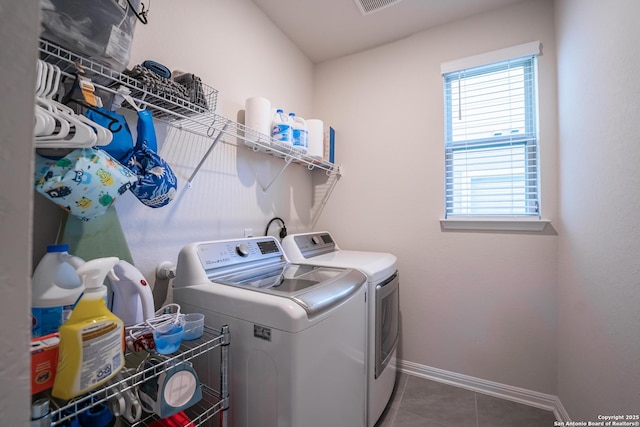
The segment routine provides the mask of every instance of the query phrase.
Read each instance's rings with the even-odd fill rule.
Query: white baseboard
[[[571,421],[568,414],[557,396],[542,393],[486,380],[440,369],[427,366],[404,360],[397,360],[397,367],[401,372],[454,386],[464,388],[476,392],[512,401],[546,410],[552,411],[557,420],[565,422]]]

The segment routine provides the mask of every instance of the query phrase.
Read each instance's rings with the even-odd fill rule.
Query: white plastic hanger
[[[38,136],[49,135],[53,133],[55,129],[56,122],[54,118],[46,113],[41,107],[36,104],[35,109],[35,119],[34,134]],[[40,90],[42,74],[42,64],[40,60],[37,63],[36,90],[36,96],[38,96]]]
[[[112,134],[106,129],[81,116],[75,114],[72,109],[54,100],[53,95],[57,92],[62,74],[58,67],[48,63],[40,62],[41,71],[36,101],[39,105],[46,108],[48,113],[59,121],[61,132],[47,136],[36,136],[36,147],[65,148],[92,147],[98,142],[99,136],[101,144],[106,145],[112,140]],[[95,131],[89,126],[95,126]]]
[[[38,98],[43,91],[46,79],[43,80],[44,66],[43,61],[37,61],[37,68],[36,91],[36,104],[35,109],[37,123],[44,123],[44,125],[36,128],[35,135],[38,136],[44,136],[51,135],[55,132],[57,120],[53,115],[49,114],[49,111],[40,105],[38,105]]]
[[[71,124],[65,117],[61,116],[59,111],[51,104],[44,99],[42,95],[49,90],[52,83],[53,77],[49,75],[46,65],[43,61],[38,60],[39,67],[38,70],[38,81],[36,89],[36,105],[41,108],[40,111],[47,116],[54,119],[55,123],[54,129],[52,131],[45,135],[40,136],[36,135],[36,146],[38,146],[38,141],[59,140],[65,138],[69,133],[71,128]]]
[[[53,97],[57,92],[59,87],[61,75],[61,70],[57,66],[50,64],[45,64],[53,70],[54,78],[54,86],[45,96],[45,98],[56,105],[61,111],[72,116],[81,122],[91,127],[96,134],[97,141],[96,139],[95,145],[102,146],[108,145],[112,141],[113,135],[108,129],[96,123],[84,116],[76,114],[71,108],[54,100]]]
[[[36,105],[35,107],[34,124],[34,134],[37,135],[41,135],[45,132],[46,126],[46,120],[44,114],[42,114],[38,109]]]

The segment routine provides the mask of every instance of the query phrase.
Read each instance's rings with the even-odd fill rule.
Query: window
[[[502,60],[485,65],[461,68],[443,72],[445,100],[445,134],[446,218],[463,217],[540,217],[538,178],[538,145],[536,107],[536,54],[530,54],[512,59]]]

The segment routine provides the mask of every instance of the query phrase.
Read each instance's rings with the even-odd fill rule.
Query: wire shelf
[[[52,398],[50,399],[56,408],[51,411],[51,426],[56,426],[72,419],[91,406],[107,402],[111,398],[129,390],[135,392],[139,385],[159,375],[172,366],[187,362],[216,348],[229,345],[229,334],[228,327],[224,326],[220,329],[211,328],[205,325],[203,337],[193,341],[183,341],[178,353],[170,357],[165,357],[158,363],[145,369],[140,370],[118,382],[110,382],[106,385],[87,394],[64,403],[60,404]],[[195,405],[201,409],[192,424],[197,426],[210,419],[228,406],[228,393],[226,383],[221,383],[221,391],[217,391],[202,383],[203,399]],[[158,418],[154,415],[145,414],[143,418],[131,426],[145,426],[150,421]],[[126,355],[131,356],[132,352]],[[226,373],[226,368],[222,368]]]
[[[302,150],[281,142],[267,135],[217,114],[210,112],[196,117],[186,117],[170,123],[175,127],[203,137],[212,138],[219,132],[228,137],[236,139],[236,141],[227,141],[234,143],[238,141],[246,148],[291,161],[295,163],[307,166],[310,170],[316,168],[324,170],[329,173],[338,171],[336,166],[327,161],[309,156]]]
[[[115,71],[100,63],[77,54],[44,39],[40,39],[39,48],[41,59],[60,67],[63,72],[74,74],[81,71],[99,85],[112,88],[122,85],[128,87],[134,98],[144,101],[153,112],[155,117],[169,121],[179,119],[175,115],[187,117],[204,113],[211,111],[215,111],[217,102],[217,90],[199,81],[193,81],[185,87],[186,93],[185,97],[177,96],[175,92],[170,90],[170,83],[151,87],[140,80],[126,74]]]
[[[223,408],[224,401],[221,397],[219,392],[204,384],[201,384],[203,398],[187,410],[186,412],[195,414],[190,417],[190,425],[197,426],[201,425],[215,416],[220,413]],[[160,419],[159,416],[152,414],[144,414],[147,415],[137,422],[132,424],[128,423],[123,420],[123,425],[131,427],[143,427],[148,425],[153,421]]]
[[[328,161],[307,155],[305,151],[283,143],[271,137],[215,113],[218,91],[197,80],[188,90],[191,95],[189,100],[175,96],[160,89],[148,87],[140,81],[124,73],[117,72],[100,63],[81,56],[44,39],[40,39],[39,49],[43,60],[59,66],[65,75],[72,75],[81,70],[89,77],[97,88],[115,95],[118,86],[123,85],[127,87],[136,101],[152,111],[154,119],[159,119],[179,129],[214,140],[206,156],[201,160],[200,166],[223,135],[225,142],[283,159],[285,163],[283,170],[291,163],[306,166],[309,170],[318,169],[324,170],[327,174],[341,176],[341,168]],[[189,179],[189,186],[197,171]],[[123,107],[128,105],[124,102]]]

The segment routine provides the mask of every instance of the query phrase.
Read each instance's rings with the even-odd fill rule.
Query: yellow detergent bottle
[[[95,389],[115,376],[124,365],[123,343],[124,323],[107,309],[105,301],[106,288],[103,283],[108,273],[115,278],[112,268],[120,261],[117,257],[92,259],[78,268],[77,273],[84,281],[85,291],[73,309],[69,318],[59,329],[60,342],[59,347],[59,359],[52,394],[56,398],[68,400]]]

